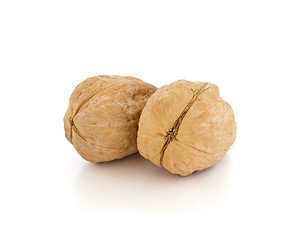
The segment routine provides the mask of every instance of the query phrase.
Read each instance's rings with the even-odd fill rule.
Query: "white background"
[[[302,98],[301,94],[302,68],[302,1],[255,0],[251,1],[90,1],[8,1],[0,0],[0,91],[1,112],[0,193],[0,239],[219,239],[302,239],[302,209],[301,205],[302,163],[301,151],[302,147]],[[64,137],[63,118],[71,92],[80,81],[99,74],[113,74],[136,76],[159,87],[182,78],[193,81],[210,81],[219,86],[222,98],[231,104],[235,113],[238,129],[236,142],[226,156],[214,167],[187,177],[174,176],[136,154],[124,159],[102,164],[94,164],[84,161]]]

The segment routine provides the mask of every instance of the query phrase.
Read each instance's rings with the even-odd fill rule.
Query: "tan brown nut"
[[[201,82],[192,82],[184,80],[179,80],[169,85],[159,88],[148,100],[142,112],[139,123],[138,138],[137,142],[139,151],[142,156],[150,160],[158,166],[162,166],[172,173],[186,176],[197,170],[202,170],[211,166],[218,162],[226,153],[235,140],[236,134],[236,125],[233,111],[230,105],[219,97],[219,90],[217,86],[211,83]]]
[[[157,89],[154,86],[134,77],[128,77],[112,75],[102,75],[89,78],[77,85],[70,98],[68,108],[64,118],[65,137],[71,142],[79,154],[85,159],[92,162],[103,162],[122,158],[133,153],[137,152],[137,135],[138,121],[142,110],[147,100],[153,93]]]

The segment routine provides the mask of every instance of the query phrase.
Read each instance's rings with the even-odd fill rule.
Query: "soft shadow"
[[[154,214],[159,213],[164,213],[168,214],[180,212],[189,212],[202,208],[214,207],[225,201],[227,196],[229,179],[231,168],[231,159],[228,154],[219,162],[210,168],[200,172],[196,172],[189,176],[185,177],[174,175],[162,168],[158,167],[137,153],[123,159],[110,162],[97,164],[89,163],[85,166],[76,180],[74,190],[81,207],[92,210],[111,206],[115,208],[132,208],[136,211],[147,211]]]

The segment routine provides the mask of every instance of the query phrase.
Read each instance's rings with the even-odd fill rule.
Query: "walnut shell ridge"
[[[101,76],[92,77],[85,80],[78,85],[70,96],[68,108],[64,117],[64,123],[65,135],[69,142],[73,144],[78,153],[85,159],[92,162],[104,162],[122,158],[133,153],[137,152],[137,131],[139,118],[142,110],[147,100],[154,92],[157,88],[154,86],[134,77],[129,77],[113,75],[99,75]]]
[[[137,142],[139,151],[142,156],[148,159],[158,166],[162,166],[172,173],[186,176],[197,170],[202,170],[211,166],[218,162],[226,153],[234,142],[236,135],[236,124],[233,111],[230,105],[219,97],[219,90],[217,86],[211,83],[199,82],[192,82],[184,80],[180,80],[168,85],[164,86],[158,89],[148,100],[142,112],[139,123],[138,136]]]

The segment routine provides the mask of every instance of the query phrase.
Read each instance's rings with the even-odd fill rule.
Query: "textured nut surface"
[[[65,135],[69,142],[71,142],[80,155],[85,159],[92,162],[103,162],[122,158],[137,151],[137,145],[136,145],[138,121],[142,110],[147,100],[153,93],[157,89],[154,86],[134,77],[127,77],[112,75],[102,75],[89,78],[79,84],[73,92],[69,100],[69,105],[66,113],[64,117],[64,123]]]
[[[236,125],[233,111],[230,105],[219,97],[219,90],[217,86],[211,83],[197,82],[191,82],[184,80],[179,80],[169,85],[159,88],[148,100],[140,118],[137,143],[140,154],[151,161],[158,166],[162,166],[172,173],[186,176],[197,170],[202,170],[213,165],[221,159],[226,153],[235,140],[236,134]]]

